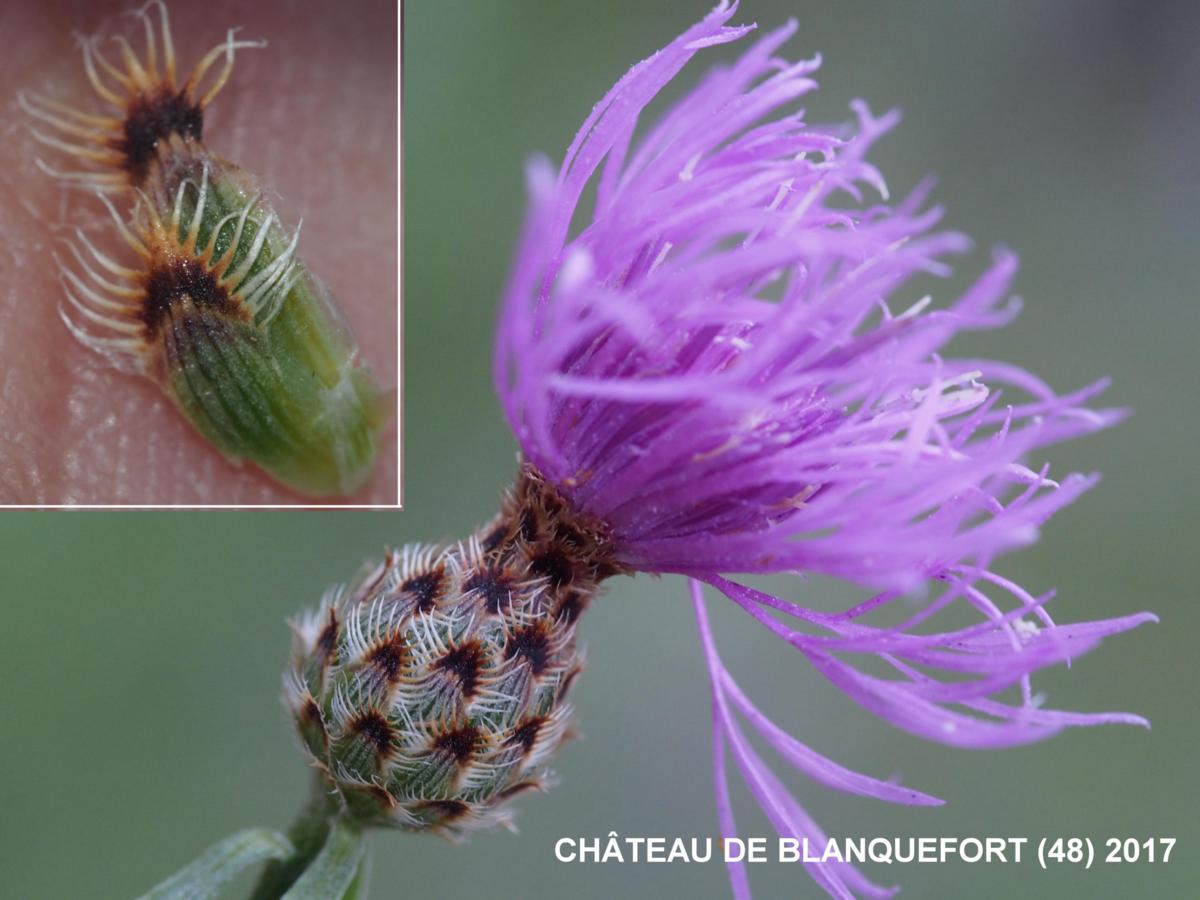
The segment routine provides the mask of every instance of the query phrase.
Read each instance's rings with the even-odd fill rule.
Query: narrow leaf
[[[336,819],[321,851],[301,876],[284,896],[282,900],[331,900],[344,897],[355,879],[366,853],[366,844],[361,832]]]
[[[264,829],[248,829],[232,835],[214,845],[182,869],[143,895],[139,900],[206,900],[215,896],[244,869],[266,860],[287,858],[293,851],[291,843],[280,833]]]
[[[372,861],[372,856],[369,851],[363,857],[353,881],[343,896],[340,900],[367,900],[369,889]]]

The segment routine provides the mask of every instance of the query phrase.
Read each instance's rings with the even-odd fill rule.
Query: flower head
[[[512,798],[553,783],[546,763],[570,733],[572,708],[566,697],[584,662],[575,642],[575,624],[605,578],[618,572],[598,524],[571,514],[554,488],[528,471],[522,475],[498,516],[466,541],[440,548],[412,544],[366,572],[355,586],[329,590],[319,608],[296,621],[293,664],[284,677],[284,697],[309,760],[321,777],[322,793],[355,824],[435,831],[454,839],[474,829],[512,822]]]
[[[1017,259],[1002,249],[966,293],[947,304],[916,296],[914,281],[950,274],[949,260],[970,248],[965,236],[937,228],[942,211],[927,204],[928,182],[895,201],[867,157],[871,144],[899,120],[895,113],[877,117],[857,101],[851,126],[812,127],[794,103],[813,88],[818,59],[791,63],[774,55],[795,30],[794,22],[760,37],[735,62],[715,68],[653,123],[641,121],[647,105],[697,52],[745,37],[754,26],[729,27],[737,4],[725,3],[619,80],[587,117],[557,173],[541,158],[529,165],[530,208],[499,319],[495,359],[496,388],[527,463],[556,486],[573,510],[605,524],[616,562],[628,569],[690,576],[712,682],[718,795],[723,831],[732,833],[724,771],[726,746],[757,799],[781,833],[813,837],[818,830],[745,739],[735,712],[796,767],[830,787],[912,805],[939,800],[844,770],[779,730],[756,709],[721,664],[703,613],[702,584],[718,590],[803,654],[817,671],[863,706],[895,725],[932,741],[985,749],[1040,740],[1067,726],[1144,721],[1126,714],[1079,714],[1043,709],[1028,681],[1032,671],[1077,657],[1108,636],[1154,618],[1148,614],[1068,626],[1055,625],[1039,598],[992,570],[997,555],[1034,541],[1040,524],[1097,482],[1095,474],[1057,479],[1028,461],[1038,449],[1113,425],[1122,411],[1088,408],[1104,381],[1062,395],[1015,365],[988,359],[943,357],[942,351],[958,332],[1001,328],[1019,311],[1009,293]],[[822,613],[730,580],[729,573],[799,572],[833,575],[877,591],[868,601],[836,615]],[[886,894],[850,867],[814,866],[812,874],[833,895]],[[939,586],[901,625],[872,625],[870,613],[929,583]],[[945,628],[938,614],[965,604],[980,615],[976,626]],[[879,657],[895,677],[869,676],[853,664],[863,657]],[[747,893],[745,873],[733,870],[735,894]],[[596,192],[593,209],[581,200],[590,186]],[[999,699],[1015,687],[1017,703]]]

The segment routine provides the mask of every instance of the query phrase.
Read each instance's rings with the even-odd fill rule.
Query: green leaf
[[[320,852],[298,880],[284,896],[282,900],[330,900],[344,897],[355,881],[365,857],[367,848],[362,832],[339,819],[333,822],[327,839]]]
[[[372,857],[369,851],[362,859],[354,879],[340,900],[367,900],[368,896]]]
[[[280,833],[264,829],[248,829],[230,836],[211,847],[192,862],[142,896],[139,900],[205,900],[216,896],[231,880],[248,867],[267,860],[287,858],[293,851],[292,844]]]

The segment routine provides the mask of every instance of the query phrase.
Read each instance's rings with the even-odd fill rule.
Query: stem
[[[294,852],[286,858],[268,863],[250,896],[250,900],[279,900],[303,873],[323,847],[329,834],[333,818],[337,812],[337,805],[332,802],[319,778],[314,780],[312,797],[290,826],[286,833],[294,848]]]

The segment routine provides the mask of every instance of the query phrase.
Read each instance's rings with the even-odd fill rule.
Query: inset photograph
[[[0,177],[0,228],[6,237],[0,260],[0,353],[5,363],[0,402],[0,504],[8,506],[399,506],[398,87],[397,7],[389,1],[357,4],[351,17],[337,3],[232,3],[27,2],[7,4],[2,25],[11,42],[0,70],[0,95],[8,102]]]

